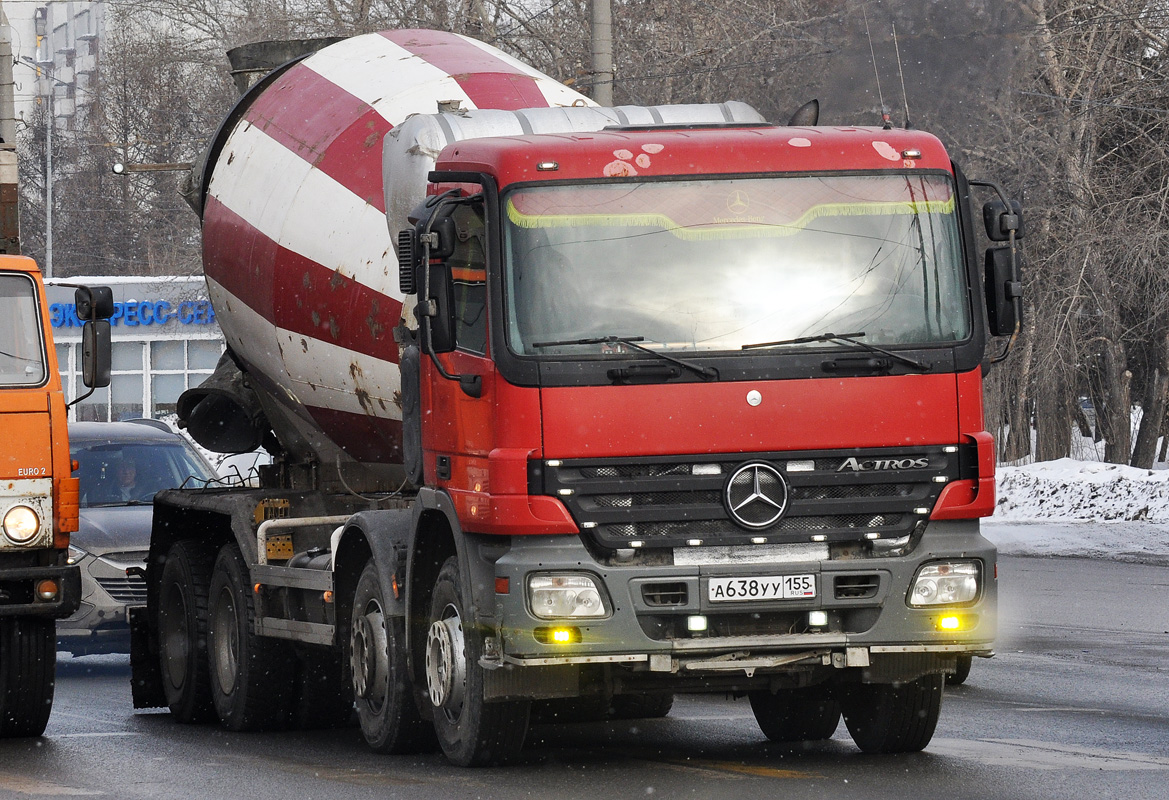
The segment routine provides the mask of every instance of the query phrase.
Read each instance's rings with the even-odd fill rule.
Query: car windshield
[[[12,274],[0,274],[0,385],[40,385],[46,378],[44,357],[43,336],[33,280],[24,275]]]
[[[156,442],[144,443],[105,442],[90,444],[74,444],[71,457],[78,462],[82,508],[143,503],[151,503],[157,491],[185,486],[203,486],[216,479],[214,472],[181,439],[171,443]]]
[[[865,332],[865,342],[877,345],[917,345],[955,342],[970,336],[971,325],[952,180],[948,175],[924,174],[810,176],[529,187],[512,192],[506,199],[506,286],[509,345],[522,356],[588,353],[589,348],[565,341],[598,336],[638,337],[659,351],[739,351],[743,345],[793,339],[829,332]],[[629,352],[619,347],[597,345],[601,352]],[[802,346],[834,346],[820,342]]]

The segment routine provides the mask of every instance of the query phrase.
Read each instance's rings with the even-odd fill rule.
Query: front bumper
[[[57,632],[63,648],[75,654],[129,652],[129,610],[146,604],[145,580],[137,574],[127,574],[126,567],[139,565],[111,561],[88,553],[78,564],[82,574],[81,589],[81,603],[74,613],[57,624]]]
[[[5,568],[0,566],[0,616],[45,616],[60,618],[68,616],[76,611],[79,606],[81,595],[81,583],[80,572],[76,566],[29,566]],[[49,579],[57,581],[59,591],[56,600],[44,601],[37,597],[35,588],[38,581]]]
[[[597,563],[577,537],[514,537],[507,552],[495,562],[495,577],[507,579],[508,594],[495,594],[497,647],[486,665],[548,666],[578,664],[624,663],[638,670],[686,675],[778,672],[826,667],[862,667],[876,673],[879,662],[922,662],[925,655],[945,664],[957,654],[991,655],[996,631],[997,588],[995,547],[980,535],[976,520],[931,522],[914,550],[905,556],[699,565],[622,566]],[[540,572],[588,573],[605,588],[608,618],[540,620],[530,612],[524,588],[529,574]],[[981,588],[976,602],[960,607],[910,608],[905,600],[911,583],[922,563],[949,558],[977,559],[981,565]],[[817,588],[815,598],[740,602],[711,602],[708,587],[712,578],[814,574]],[[566,625],[579,629],[579,641],[568,644],[542,644],[536,636],[537,629]],[[940,630],[939,619],[952,614],[962,618],[962,630]],[[828,624],[814,627],[808,624],[810,611],[824,612]],[[689,631],[688,618],[704,617],[707,630]]]

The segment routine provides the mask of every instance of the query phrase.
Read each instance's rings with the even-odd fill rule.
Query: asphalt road
[[[59,671],[57,702],[45,738],[0,742],[0,797],[237,798],[491,798],[500,797],[577,798],[690,797],[713,798],[989,798],[1165,798],[1169,771],[1169,568],[1082,560],[1003,558],[1000,563],[1001,632],[996,659],[976,661],[967,684],[947,691],[937,733],[925,753],[890,757],[864,756],[852,744],[842,724],[833,740],[806,747],[786,747],[767,742],[757,729],[747,703],[717,697],[679,698],[670,716],[662,720],[536,727],[520,764],[488,770],[453,769],[439,755],[387,757],[367,753],[357,731],[231,735],[213,726],[178,726],[164,713],[133,713],[130,701],[128,660],[120,656],[63,659]]]

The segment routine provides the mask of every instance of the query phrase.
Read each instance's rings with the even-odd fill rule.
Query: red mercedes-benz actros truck
[[[256,487],[169,491],[156,499],[146,609],[133,617],[135,705],[166,706],[184,722],[217,717],[230,730],[344,721],[355,707],[370,747],[393,753],[437,745],[458,765],[498,763],[521,749],[532,709],[572,698],[621,713],[665,714],[674,693],[715,692],[747,697],[766,737],[783,741],[829,738],[842,718],[863,751],[898,752],[924,748],[938,720],[945,674],[970,655],[991,655],[996,627],[996,552],[978,528],[994,506],[994,446],[983,425],[982,378],[990,336],[1017,331],[1019,209],[994,187],[976,213],[969,181],[933,135],[906,129],[820,126],[807,106],[786,126],[770,125],[745,104],[603,108],[483,43],[431,30],[364,35],[295,55],[270,44],[233,53],[238,72],[261,74],[218,130],[191,198],[203,219],[205,276],[228,348],[213,379],[180,400],[180,416],[198,442],[224,453],[265,445],[275,457]],[[975,217],[994,244],[979,256]]]

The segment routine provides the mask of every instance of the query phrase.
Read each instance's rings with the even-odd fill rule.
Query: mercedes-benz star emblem
[[[775,524],[784,514],[788,500],[788,490],[786,480],[776,468],[765,462],[750,462],[739,467],[731,476],[726,485],[724,494],[727,511],[736,523],[749,529],[762,529]]]
[[[741,190],[735,190],[728,195],[727,202],[727,206],[728,210],[735,214],[740,215],[747,212],[749,205],[749,199],[747,193]]]

